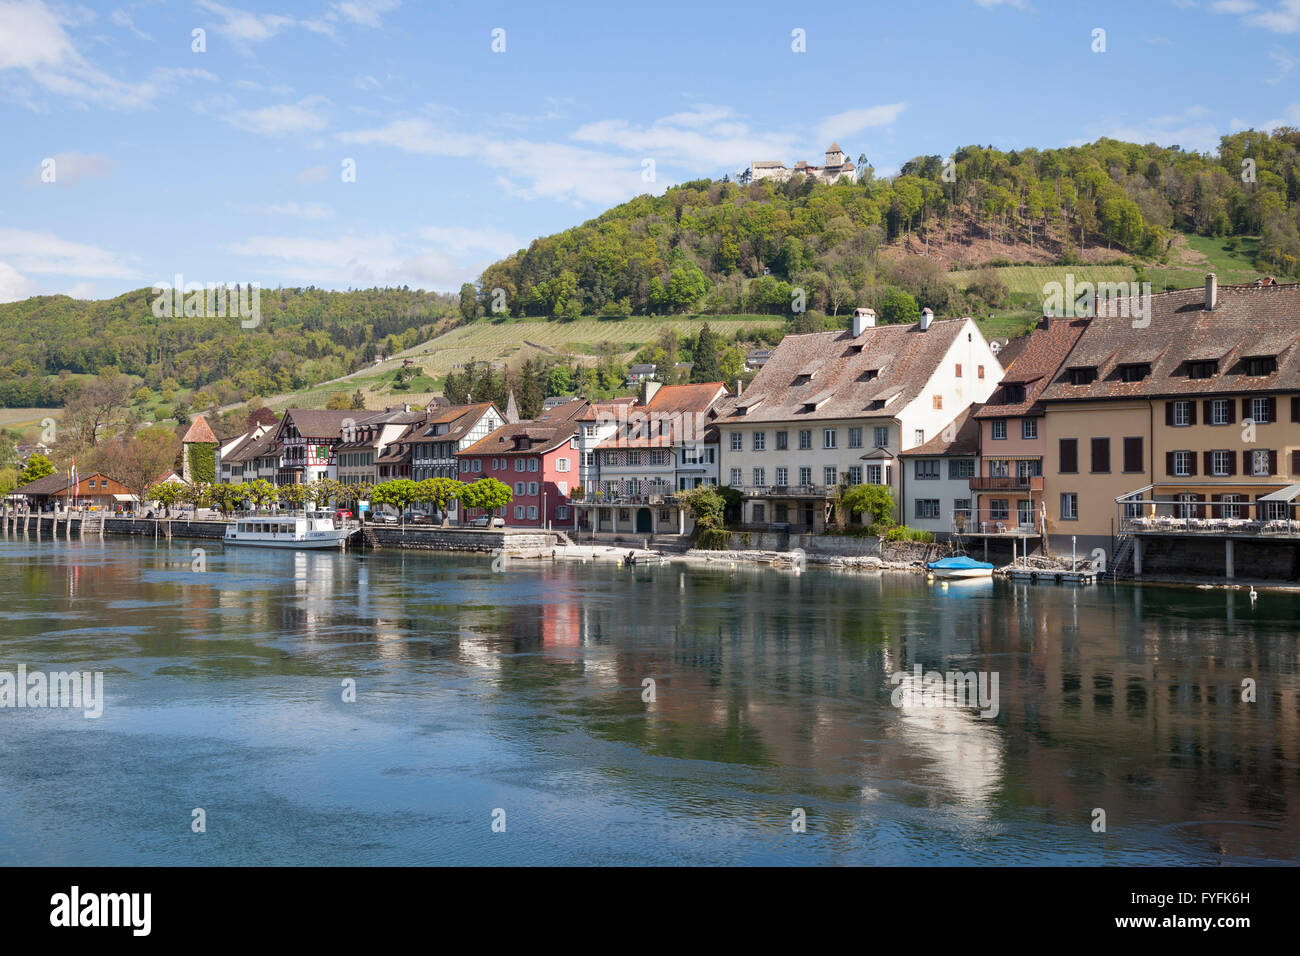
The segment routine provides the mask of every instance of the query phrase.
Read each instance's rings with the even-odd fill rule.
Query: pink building
[[[460,481],[470,482],[487,477],[495,478],[511,488],[514,495],[510,504],[499,513],[509,527],[533,528],[574,525],[574,512],[569,493],[578,485],[579,471],[578,430],[589,403],[576,400],[551,409],[535,420],[503,425],[456,455]],[[462,514],[462,522],[473,518],[475,514]]]

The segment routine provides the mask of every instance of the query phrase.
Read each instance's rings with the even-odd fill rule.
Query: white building
[[[982,405],[973,404],[926,442],[900,454],[901,474],[901,519],[910,527],[933,532],[938,537],[948,537],[955,531],[974,531],[970,480],[980,474],[979,459],[980,422],[973,415]]]
[[[970,404],[985,401],[1001,378],[1002,369],[975,321],[969,318],[936,320],[927,308],[919,323],[877,326],[871,309],[858,309],[851,330],[786,336],[729,413],[720,417],[720,482],[744,492],[744,523],[758,527],[780,524],[802,531],[822,531],[834,516],[833,501],[840,486],[869,483],[889,486],[895,502],[901,502],[902,476],[897,465],[901,451],[923,445]]]
[[[753,180],[771,179],[778,182],[785,182],[797,173],[827,183],[833,183],[842,178],[846,178],[851,182],[856,182],[856,168],[836,142],[832,144],[825,152],[825,165],[821,166],[810,165],[804,161],[797,162],[794,167],[788,168],[780,161],[752,161],[751,166],[751,175]]]

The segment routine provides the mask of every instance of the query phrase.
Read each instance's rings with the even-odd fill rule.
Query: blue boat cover
[[[942,559],[928,564],[927,567],[931,569],[950,569],[954,570],[975,569],[993,569],[994,565],[990,563],[977,561],[967,556],[956,556]]]

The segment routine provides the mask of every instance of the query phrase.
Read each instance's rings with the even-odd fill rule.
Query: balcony
[[[1011,491],[1020,491],[1027,492],[1031,490],[1031,477],[1027,475],[1023,476],[1015,476],[987,477],[972,477],[969,481],[970,490],[982,492]]]
[[[745,485],[740,489],[745,496],[750,497],[779,498],[826,498],[834,493],[833,486],[829,491],[826,485],[785,485],[761,486]]]

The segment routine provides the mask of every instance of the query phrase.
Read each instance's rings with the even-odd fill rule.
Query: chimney
[[[934,319],[934,312],[928,307],[922,309],[919,326],[921,331],[928,330]]]
[[[1217,278],[1214,272],[1206,274],[1205,285],[1205,310],[1212,311],[1216,308],[1217,302]]]
[[[734,393],[736,397],[741,397],[743,390],[743,384],[742,379],[738,378],[735,381],[735,391]]]
[[[876,323],[876,314],[873,309],[860,307],[855,309],[853,315],[853,336],[857,337],[861,335],[865,329],[874,327]]]
[[[648,379],[642,381],[641,394],[641,404],[646,405],[650,402],[661,386],[660,382]]]

